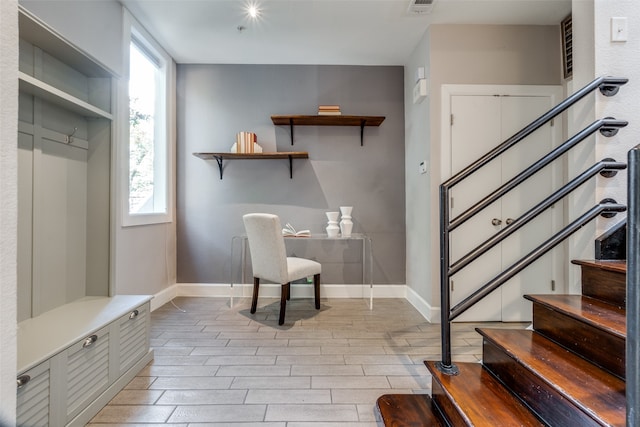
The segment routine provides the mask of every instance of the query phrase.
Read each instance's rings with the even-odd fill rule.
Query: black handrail
[[[626,211],[626,206],[620,204],[600,203],[589,210],[536,248],[503,271],[462,301],[455,306],[450,310],[449,321],[453,320],[490,293],[506,282],[567,238],[599,215],[610,212],[622,212]]]
[[[608,118],[597,120],[566,141],[497,189],[456,217],[452,219],[448,229],[452,231],[489,205],[497,200],[545,167],[564,154],[576,145],[591,135],[598,130],[608,132],[612,130],[627,126],[629,122]]]
[[[452,363],[451,348],[451,326],[452,314],[448,282],[451,275],[449,233],[454,229],[527,179],[567,151],[573,146],[598,130],[605,136],[614,136],[618,128],[626,126],[627,122],[607,118],[596,121],[499,188],[454,219],[450,220],[449,192],[452,187],[464,180],[534,132],[546,123],[566,110],[597,88],[606,96],[616,95],[620,86],[628,82],[627,78],[599,77],[573,94],[486,154],[440,185],[439,191],[440,205],[440,219],[439,223],[440,241],[440,281],[441,295],[442,361],[437,363],[438,369],[447,374],[453,375],[458,372],[457,367]],[[513,276],[558,243],[553,240],[555,236],[524,257],[455,307],[455,318],[464,311],[509,279],[504,274],[513,269],[517,269]],[[481,248],[474,249],[473,254],[468,254],[459,259],[466,265],[489,250],[496,244],[503,240],[512,231],[495,238],[491,245],[483,243]],[[541,213],[544,209],[534,212],[529,211],[518,219],[521,223],[513,228],[518,228]],[[606,208],[595,207],[570,225],[570,227],[598,210]],[[549,197],[535,207],[548,204]],[[618,209],[618,205],[609,205],[607,209]],[[533,215],[524,222],[523,218],[529,214]],[[463,266],[457,265],[455,272],[459,271]],[[537,249],[544,250],[537,256]],[[575,186],[572,180],[567,186]],[[531,256],[536,256],[533,260],[527,261]],[[576,230],[561,238],[564,239]],[[553,246],[547,247],[552,242]]]
[[[638,334],[640,330],[640,291],[638,287],[640,283],[640,144],[629,151],[628,156],[629,169],[628,174],[628,204],[629,208],[627,216],[627,259],[626,292],[627,299],[626,308],[626,399],[626,425],[630,427],[640,427],[640,394],[638,389],[640,382],[638,375],[640,375],[640,338]]]
[[[554,193],[546,198],[516,219],[508,226],[504,228],[482,243],[452,264],[448,272],[448,276],[452,276],[474,261],[496,245],[501,242],[520,228],[535,218],[541,213],[548,208],[576,189],[597,174],[604,171],[623,170],[628,166],[624,163],[612,161],[602,160],[583,172]]]
[[[452,187],[482,167],[531,134],[539,128],[566,110],[596,89],[600,89],[601,92],[607,96],[615,95],[618,86],[626,84],[629,79],[610,77],[598,77],[581,89],[571,95],[547,112],[483,156],[449,179],[443,185],[448,187]]]

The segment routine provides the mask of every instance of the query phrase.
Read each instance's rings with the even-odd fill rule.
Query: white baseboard
[[[440,307],[433,307],[419,295],[411,288],[405,285],[406,291],[406,298],[420,313],[427,320],[431,323],[440,323]]]
[[[230,298],[231,292],[231,285],[223,283],[178,283],[156,294],[151,301],[151,311],[169,302],[174,298],[178,296]],[[406,298],[429,322],[440,323],[440,308],[431,306],[413,290],[404,284],[373,285],[373,295],[374,307],[376,298]],[[371,295],[370,284],[321,284],[321,297],[334,298],[362,298],[369,299]],[[313,286],[306,284],[292,284],[291,289],[291,298],[308,298],[313,297]],[[280,285],[274,284],[260,284],[260,297],[266,297],[279,298],[281,290]],[[253,284],[233,284],[233,298],[252,297]]]
[[[154,297],[150,302],[150,310],[153,311],[174,299],[178,294],[178,286],[179,285],[175,284],[165,289],[154,295]]]
[[[178,288],[178,296],[203,297],[216,297],[229,298],[230,294],[230,285],[222,283],[180,283],[176,285]],[[234,285],[235,289],[238,285]]]
[[[174,286],[177,288],[177,296],[229,297],[231,292],[231,288],[229,284],[195,283],[181,283]],[[371,290],[370,285],[366,284],[321,284],[321,296],[331,298],[369,298]],[[373,285],[374,298],[382,297],[385,298],[405,298],[406,291],[404,285]],[[298,297],[303,298],[313,297],[313,286],[306,284],[292,284],[291,289],[291,297],[294,298]],[[260,284],[260,296],[278,298],[280,297],[280,285],[274,284]],[[243,297],[252,297],[253,284],[234,284],[233,289],[233,294],[234,298]]]

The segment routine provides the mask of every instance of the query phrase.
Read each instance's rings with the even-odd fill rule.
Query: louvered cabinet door
[[[129,369],[148,352],[149,332],[150,317],[149,316],[149,303],[146,303],[126,315],[121,317],[117,323],[119,330],[119,343],[117,353],[119,357],[118,370],[118,377],[125,373]]]
[[[17,376],[17,426],[41,427],[49,425],[50,397],[50,364],[48,360],[47,361]]]
[[[109,344],[110,336],[108,327],[105,327],[75,344],[66,350],[66,384],[67,390],[66,399],[67,423],[71,420],[102,393],[109,385]]]

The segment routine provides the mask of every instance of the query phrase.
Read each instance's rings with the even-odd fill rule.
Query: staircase
[[[382,419],[386,427],[455,426],[625,426],[626,405],[625,396],[625,345],[626,261],[574,261],[582,270],[582,295],[525,295],[533,304],[533,330],[497,329],[476,329],[483,337],[483,363],[457,363],[459,375],[445,375],[430,361],[424,362],[432,376],[432,396],[417,394],[389,394],[379,397],[377,404]]]

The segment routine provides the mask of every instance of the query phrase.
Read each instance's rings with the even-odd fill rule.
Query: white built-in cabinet
[[[111,241],[111,189],[112,145],[115,127],[115,78],[110,70],[68,42],[27,10],[20,8],[19,19],[20,43],[19,76],[18,173],[18,392],[17,424],[28,426],[83,425],[123,387],[154,356],[149,347],[150,296],[114,295],[112,282]]]
[[[21,322],[19,330],[18,361],[17,426],[59,426],[68,425],[83,426],[152,359],[152,354],[149,350],[150,305],[148,296],[116,296],[111,298],[97,297],[88,297],[52,310],[40,316]]]

